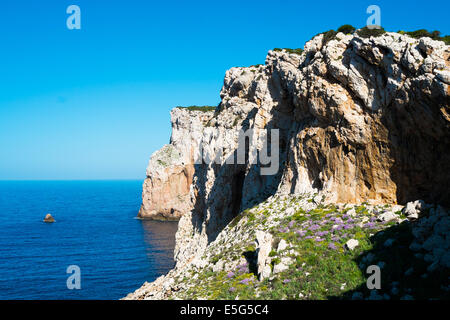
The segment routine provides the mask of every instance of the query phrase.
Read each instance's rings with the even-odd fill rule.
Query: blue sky
[[[211,1],[71,0],[1,0],[0,8],[0,179],[143,179],[150,154],[169,141],[170,133],[169,110],[178,105],[217,105],[225,71],[234,66],[246,66],[263,63],[268,50],[277,47],[298,48],[317,33],[338,27],[346,22],[360,28],[367,20],[366,8],[373,3],[381,7],[381,26],[391,31],[425,28],[450,34],[449,1],[295,1],[291,0],[255,1]],[[76,3],[81,9],[82,30],[68,30],[66,26],[66,7]]]

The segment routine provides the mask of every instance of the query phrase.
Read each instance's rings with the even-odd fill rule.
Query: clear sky
[[[225,71],[231,67],[263,64],[267,51],[276,47],[298,48],[317,33],[348,23],[358,27],[364,26],[367,18],[366,8],[373,3],[381,7],[381,24],[388,31],[426,29],[439,30],[444,34],[450,34],[449,1],[299,1],[289,0],[225,1],[211,0],[207,1],[81,0],[1,0],[0,5],[0,179],[144,179],[148,156],[170,140],[169,110],[176,105],[217,105]],[[81,9],[81,30],[68,30],[66,26],[66,7],[76,3]]]

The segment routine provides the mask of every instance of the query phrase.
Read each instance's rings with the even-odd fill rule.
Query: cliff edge
[[[221,95],[222,102],[198,130],[187,129],[183,134],[172,135],[171,145],[183,145],[179,155],[185,160],[176,164],[182,175],[183,194],[189,189],[190,206],[181,217],[176,238],[175,258],[177,262],[176,268],[153,284],[144,286],[129,298],[162,298],[170,296],[170,290],[183,285],[179,277],[186,269],[205,270],[217,263],[207,252],[221,239],[226,238],[230,223],[249,210],[260,213],[268,209],[261,204],[276,199],[285,199],[282,206],[275,206],[279,210],[270,210],[272,215],[288,216],[298,213],[305,218],[310,210],[327,208],[327,214],[339,219],[350,209],[356,210],[364,203],[368,213],[367,219],[376,219],[383,206],[389,206],[385,213],[402,212],[396,206],[420,199],[430,204],[450,205],[450,103],[450,47],[443,42],[425,38],[416,39],[407,35],[388,32],[375,37],[362,37],[357,32],[349,35],[338,33],[331,40],[322,33],[306,43],[303,52],[293,52],[286,50],[269,51],[265,64],[246,68],[231,68],[226,73]],[[248,153],[244,164],[229,164],[227,160],[236,157],[240,142],[240,132],[252,129],[251,139],[259,154],[269,147],[263,133],[275,129],[279,130],[278,170],[272,175],[260,175],[267,163],[248,161]],[[224,152],[218,163],[193,163],[189,161],[198,150],[219,150]],[[253,232],[263,229],[275,236],[274,231],[266,229],[267,218],[252,226],[247,232],[252,242],[257,236]],[[433,207],[439,219],[444,219],[449,213],[442,207]],[[160,170],[157,165],[148,174],[150,183]],[[295,195],[302,195],[301,205],[289,200]],[[352,205],[344,210],[337,210],[336,206],[344,203]],[[154,289],[159,285],[168,286],[163,291]],[[448,224],[446,219],[441,228],[448,230]],[[271,241],[270,251],[277,248]],[[222,266],[220,270],[228,271],[232,269]],[[287,213],[290,204],[295,208]],[[368,221],[359,221],[362,227]],[[307,203],[316,204],[311,209]]]

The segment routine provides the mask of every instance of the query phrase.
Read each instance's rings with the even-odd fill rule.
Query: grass
[[[405,222],[400,224],[379,222],[376,218],[387,206],[370,212],[364,203],[354,207],[357,216],[353,217],[346,213],[351,209],[338,210],[334,205],[322,205],[308,211],[300,208],[290,216],[282,216],[270,231],[273,237],[273,248],[269,254],[272,268],[288,256],[292,259],[288,269],[262,281],[257,280],[255,267],[256,251],[255,245],[250,241],[236,245],[213,256],[210,261],[214,264],[221,260],[248,261],[229,272],[213,272],[209,269],[201,271],[197,280],[191,282],[191,288],[187,290],[185,298],[230,299],[312,299],[316,300],[331,299],[350,299],[357,292],[367,298],[371,293],[366,284],[367,279],[366,268],[373,264],[381,264],[382,287],[377,294],[387,295],[392,299],[398,299],[408,294],[413,294],[415,299],[449,299],[449,294],[440,287],[447,282],[450,275],[448,271],[426,272],[427,264],[408,248],[412,240],[411,223]],[[228,227],[233,229],[239,225],[243,233],[260,228],[267,219],[268,209],[274,207],[273,203],[267,206],[255,207],[244,211],[232,220]],[[348,250],[344,244],[350,239],[356,239],[360,244],[352,251]],[[289,249],[278,253],[276,248],[281,239],[287,240]],[[296,205],[295,201],[290,200],[276,207],[282,208]],[[333,228],[338,222],[350,227],[337,230]],[[413,266],[414,270],[411,275],[405,277],[405,272]],[[371,222],[371,227],[361,224]],[[386,241],[391,242],[389,246],[385,245]],[[422,276],[428,273],[427,277]]]

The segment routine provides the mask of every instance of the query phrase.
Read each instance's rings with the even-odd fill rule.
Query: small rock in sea
[[[55,220],[52,216],[51,214],[47,214],[44,219],[44,222],[48,223],[52,223],[56,221]]]

